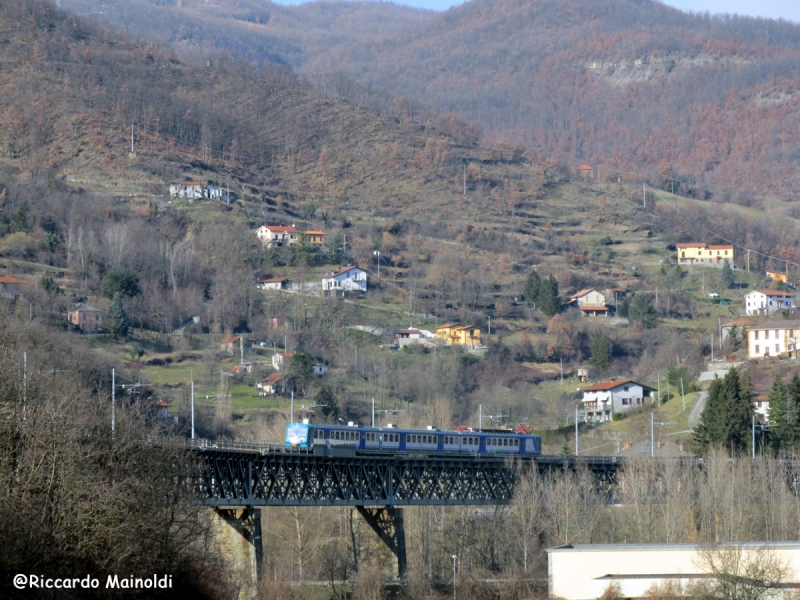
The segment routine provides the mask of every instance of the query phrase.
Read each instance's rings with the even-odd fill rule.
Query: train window
[[[357,442],[360,438],[360,436],[358,432],[355,432],[355,439]]]
[[[503,442],[503,444],[504,446],[508,446],[508,439],[504,439]]]

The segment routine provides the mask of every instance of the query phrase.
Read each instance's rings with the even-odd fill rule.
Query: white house
[[[604,422],[612,420],[612,414],[616,412],[623,412],[636,407],[644,405],[647,399],[652,399],[653,388],[643,385],[631,380],[616,380],[597,383],[583,389],[582,410],[584,422]]]
[[[773,321],[757,327],[751,327],[747,329],[748,349],[748,355],[750,359],[781,356],[797,358],[797,347],[800,340],[800,320]]]
[[[283,371],[288,369],[289,365],[294,354],[294,352],[276,352],[272,357],[272,364],[273,368],[277,371]]]
[[[351,292],[366,293],[367,287],[367,272],[357,267],[349,266],[334,272],[329,272],[327,277],[322,279],[322,290],[324,295],[341,295]]]
[[[590,288],[582,290],[570,297],[568,304],[576,304],[579,308],[584,316],[608,316],[609,310],[606,304],[606,300],[605,295],[593,289]]]
[[[409,345],[419,344],[428,347],[436,346],[436,337],[434,333],[428,330],[424,330],[412,328],[408,329],[395,331],[395,342],[399,348]]]
[[[291,283],[288,277],[284,277],[282,278],[274,278],[261,280],[257,281],[256,286],[258,289],[265,290],[287,290],[291,289]]]
[[[270,225],[268,226],[263,226],[256,230],[256,235],[267,247],[289,245],[295,245],[299,240],[300,232],[293,226],[276,226]]]
[[[779,310],[794,308],[793,304],[794,294],[788,292],[767,290],[763,291],[752,291],[745,296],[745,307],[747,315],[769,315]]]
[[[722,543],[712,550],[698,544],[682,543],[660,544],[571,544],[547,549],[549,596],[572,600],[585,600],[600,598],[611,584],[618,584],[621,598],[651,597],[648,591],[652,586],[670,583],[685,589],[710,577],[709,568],[702,557],[702,552],[717,552],[720,561],[751,565],[762,563],[769,558],[785,566],[785,578],[779,583],[773,583],[776,593],[763,596],[775,599],[788,598],[800,585],[800,541],[780,541],[776,542],[752,542]]]
[[[198,199],[206,197],[205,190],[205,184],[198,181],[184,181],[180,182],[174,182],[171,184],[169,189],[171,197],[175,197],[183,199]]]
[[[761,423],[768,423],[769,419],[769,407],[770,403],[768,394],[763,394],[755,397],[753,403],[753,409],[757,419]]]

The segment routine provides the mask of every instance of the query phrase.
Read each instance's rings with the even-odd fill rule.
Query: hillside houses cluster
[[[318,230],[308,230],[302,231],[297,229],[294,225],[288,226],[265,225],[256,230],[256,236],[266,247],[270,248],[274,247],[291,246],[302,242],[306,242],[314,246],[321,248],[325,248],[325,243],[326,233]]]

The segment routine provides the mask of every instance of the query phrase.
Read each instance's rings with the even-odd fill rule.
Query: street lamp
[[[380,252],[376,250],[372,253],[377,257],[377,276],[379,280],[380,278]]]
[[[457,555],[453,554],[452,556],[453,564],[453,600],[456,600],[456,567]]]

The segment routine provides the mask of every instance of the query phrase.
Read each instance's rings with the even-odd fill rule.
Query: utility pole
[[[111,395],[112,403],[112,417],[111,421],[112,439],[114,434],[115,428],[115,369],[112,368],[112,391]]]
[[[134,154],[134,126],[135,125],[131,124],[131,154]]]
[[[466,197],[466,161],[463,166],[463,196]]]
[[[647,183],[643,184],[643,207],[646,208],[646,184]]]
[[[195,419],[194,402],[195,398],[194,391],[194,384],[192,376],[191,387],[191,439],[195,439]]]
[[[479,430],[482,430],[482,404],[479,404]]]
[[[291,396],[290,419],[290,423],[294,423],[294,393],[292,389]]]
[[[681,391],[682,397],[683,409],[684,413],[686,411],[685,400],[684,387],[683,378],[681,378]]]
[[[652,459],[654,456],[654,412],[651,412],[651,446],[650,453]]]
[[[575,415],[575,455],[578,456],[579,454],[579,438],[578,415],[578,406],[576,406]]]
[[[375,400],[373,396],[372,401],[371,422],[371,427],[374,428],[375,426]]]
[[[27,352],[24,352],[23,359],[23,421],[27,421]]]
[[[658,389],[657,393],[658,397],[658,405],[661,406],[661,402],[660,383],[660,370],[657,374],[658,380],[657,389]]]
[[[715,362],[714,361],[714,348],[713,335],[713,331],[711,334],[711,363]]]
[[[747,249],[747,268],[748,274],[750,271],[750,254],[751,250],[749,249]]]
[[[755,458],[755,416],[754,414],[751,416],[752,420],[752,454],[751,456],[753,461]]]

